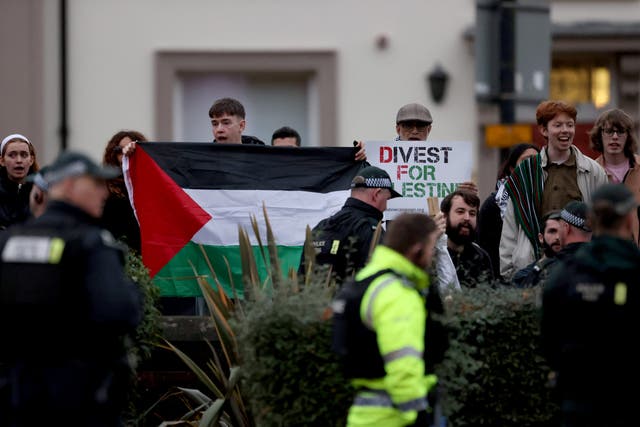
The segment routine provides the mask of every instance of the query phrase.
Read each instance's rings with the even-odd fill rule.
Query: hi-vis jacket
[[[425,300],[420,291],[425,290],[429,284],[429,278],[426,272],[415,265],[399,253],[385,246],[377,246],[369,263],[356,276],[356,280],[362,280],[382,270],[393,268],[393,272],[380,275],[369,286],[362,299],[360,307],[360,318],[365,325],[375,331],[379,352],[384,362],[385,376],[378,378],[356,378],[351,380],[358,391],[349,412],[347,424],[350,427],[361,426],[379,426],[383,427],[404,426],[411,424],[416,420],[418,411],[428,409],[427,393],[436,384],[436,377],[425,372],[424,354],[426,313]]]

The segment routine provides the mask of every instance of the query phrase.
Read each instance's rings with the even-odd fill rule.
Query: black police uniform
[[[312,229],[313,245],[316,250],[316,265],[321,266],[331,265],[337,282],[341,283],[344,279],[363,267],[367,260],[371,243],[378,224],[383,219],[383,213],[373,206],[350,196],[340,210],[332,216],[321,221]],[[304,253],[299,272],[304,274]],[[380,233],[381,240],[384,233]]]
[[[640,380],[640,351],[636,341],[640,319],[640,252],[633,242],[609,236],[599,236],[581,246],[574,256],[564,259],[553,270],[544,288],[541,327],[543,348],[550,367],[557,372],[557,389],[566,426],[628,426],[637,424],[637,394],[635,390]]]
[[[96,220],[78,208],[60,201],[51,201],[44,215],[23,225],[14,226],[0,236],[0,331],[3,343],[0,349],[0,418],[0,422],[18,426],[35,425],[66,425],[115,426],[120,424],[119,416],[123,408],[130,372],[123,343],[124,336],[134,331],[142,318],[141,297],[137,288],[123,273],[123,250],[107,232],[98,227]]]

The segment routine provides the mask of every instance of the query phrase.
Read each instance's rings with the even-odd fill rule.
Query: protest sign
[[[386,220],[392,219],[402,212],[418,212],[429,213],[427,198],[436,196],[440,201],[449,194],[455,190],[460,183],[471,180],[473,165],[473,144],[469,141],[452,142],[414,141],[367,141],[365,145],[369,163],[387,171],[394,183],[394,187],[403,197],[390,200],[385,215]]]

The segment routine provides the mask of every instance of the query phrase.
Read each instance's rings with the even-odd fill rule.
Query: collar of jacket
[[[5,168],[4,167],[0,169],[0,185],[1,189],[10,194],[16,194],[25,192],[29,193],[31,189],[32,183],[26,182],[19,184],[13,181],[9,178]]]
[[[88,213],[76,206],[60,200],[50,200],[44,213],[40,218],[47,219],[51,217],[62,216],[72,217],[77,220],[86,223],[98,226],[99,224],[99,220],[88,214]]]
[[[589,162],[579,149],[571,144],[570,149],[573,153],[575,155],[576,167],[579,172],[589,172]],[[547,149],[547,145],[540,151],[541,161],[541,166],[543,169],[546,168],[548,160]]]
[[[383,217],[383,213],[375,207],[367,203],[353,197],[349,197],[343,206],[345,207],[357,209],[363,211],[367,216],[371,216],[377,218],[379,222]]]
[[[429,277],[425,270],[414,264],[404,256],[390,248],[383,245],[378,245],[375,249],[368,265],[357,275],[357,279],[365,278],[377,271],[389,268],[399,275],[404,277],[415,285],[416,289],[421,290],[426,288],[429,284]]]
[[[634,169],[640,165],[640,155],[636,154],[635,153],[633,157],[629,159],[629,166],[630,170]],[[605,168],[605,161],[603,154],[599,155],[595,160],[601,167]],[[606,171],[609,177],[609,173],[605,170],[605,173]]]

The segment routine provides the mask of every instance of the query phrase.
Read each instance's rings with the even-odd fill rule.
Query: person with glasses
[[[399,109],[396,118],[396,131],[398,136],[395,140],[402,141],[426,141],[432,128],[432,117],[430,111],[424,106],[418,103],[411,103],[403,106]]]
[[[500,272],[504,280],[511,280],[514,273],[530,264],[541,256],[537,238],[539,231],[540,218],[549,211],[562,209],[569,201],[575,200],[587,203],[591,200],[591,194],[599,187],[607,183],[607,177],[602,167],[592,159],[584,155],[573,143],[575,137],[577,112],[575,107],[563,101],[549,100],[539,104],[536,110],[536,119],[539,131],[547,143],[537,155],[528,158],[518,165],[505,184],[510,197],[505,214],[499,249],[500,259]]]
[[[433,118],[430,112],[424,105],[417,103],[410,103],[401,107],[398,111],[396,117],[396,132],[397,134],[396,141],[426,141],[432,129]],[[458,188],[464,190],[470,191],[478,195],[479,191],[477,186],[473,181],[468,181],[460,184]]]
[[[601,154],[596,160],[604,169],[610,183],[622,183],[630,189],[640,204],[640,157],[636,152],[638,148],[633,119],[621,109],[611,109],[602,113],[597,119],[589,134],[592,148]],[[632,238],[636,244],[639,244],[639,215],[635,216],[633,226],[633,234]]]

